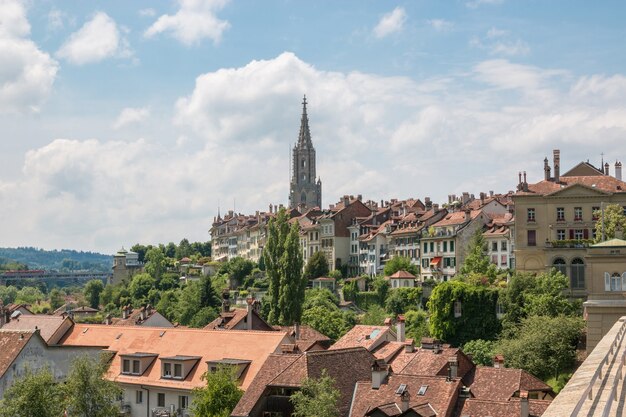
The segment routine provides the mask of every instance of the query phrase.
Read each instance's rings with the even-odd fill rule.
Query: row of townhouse
[[[345,268],[349,276],[366,274],[372,276],[382,273],[385,262],[395,256],[407,257],[421,270],[420,279],[447,280],[455,275],[464,258],[469,243],[476,230],[482,228],[488,244],[488,254],[493,263],[502,269],[514,267],[512,232],[513,224],[512,203],[509,194],[488,196],[482,192],[478,200],[467,192],[462,197],[450,196],[446,209],[432,203],[428,197],[422,202],[418,199],[382,201],[378,203],[370,201],[363,202],[361,196],[345,196],[337,203],[326,209],[313,208],[302,214],[293,208],[288,212],[291,222],[297,222],[300,227],[300,242],[305,263],[316,252],[323,251],[331,270]],[[217,216],[211,231],[215,260],[227,260],[237,256],[256,261],[260,259],[269,221],[277,213],[270,205],[270,212],[247,216],[230,212],[223,218]]]

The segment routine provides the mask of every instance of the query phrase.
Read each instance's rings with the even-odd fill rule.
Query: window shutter
[[[622,275],[621,279],[622,283],[622,291],[626,291],[626,273],[625,271]]]
[[[589,239],[589,231],[588,229],[584,229],[583,232],[583,238],[585,239]]]
[[[574,238],[574,229],[569,229],[569,239],[573,240]]]
[[[605,287],[605,291],[611,291],[611,278],[609,273],[607,272],[604,273]]]

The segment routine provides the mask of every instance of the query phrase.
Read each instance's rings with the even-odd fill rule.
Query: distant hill
[[[111,269],[113,260],[111,255],[106,255],[98,253],[78,251],[65,249],[49,251],[32,247],[20,247],[18,248],[0,248],[0,265],[14,262],[27,265],[29,269],[57,270],[62,272],[82,270],[109,272]]]

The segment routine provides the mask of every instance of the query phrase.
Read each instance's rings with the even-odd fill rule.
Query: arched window
[[[611,275],[607,272],[605,272],[605,291],[623,291],[623,278],[626,278],[626,272],[624,277],[617,272],[615,272]]]
[[[302,158],[301,165],[302,168],[306,167],[306,161],[307,160],[303,159]]]
[[[572,259],[571,271],[571,275],[570,280],[572,289],[585,289],[585,265],[583,260],[579,258]]]
[[[553,262],[552,267],[563,274],[563,275],[567,276],[567,268],[565,260],[561,258],[555,258]]]

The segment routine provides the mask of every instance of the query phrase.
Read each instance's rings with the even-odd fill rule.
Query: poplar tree
[[[299,224],[294,222],[286,238],[284,249],[281,259],[281,280],[279,300],[280,316],[279,320],[282,325],[291,325],[301,320],[302,314],[302,305],[304,301],[306,286],[306,281],[302,276],[303,259],[299,241]]]
[[[285,210],[281,208],[275,218],[270,219],[268,226],[268,236],[266,244],[263,250],[263,258],[266,269],[266,273],[269,281],[268,296],[270,307],[268,317],[268,321],[272,324],[278,323],[280,318],[279,301],[280,296],[281,274],[280,263],[288,230],[287,215]]]

